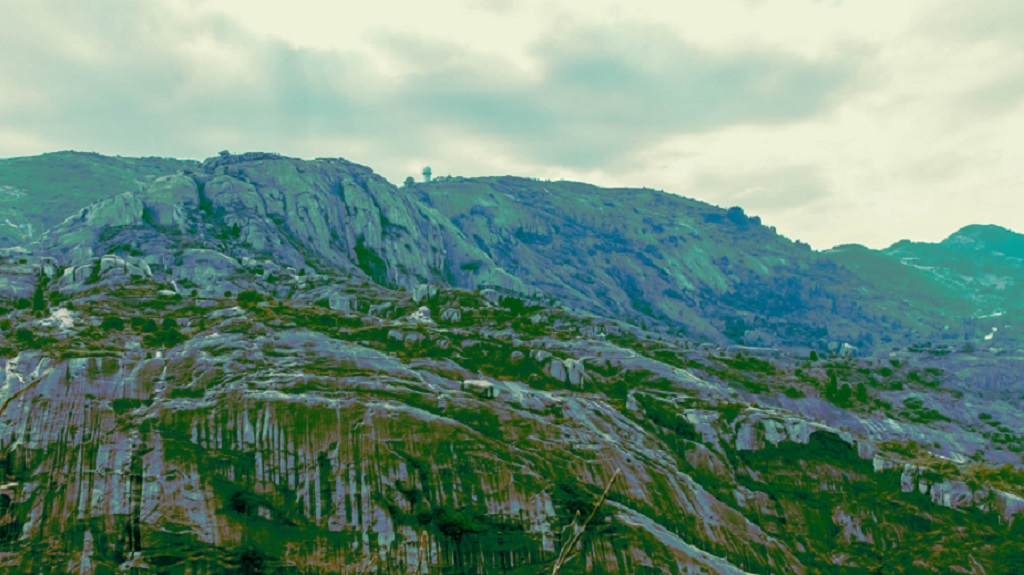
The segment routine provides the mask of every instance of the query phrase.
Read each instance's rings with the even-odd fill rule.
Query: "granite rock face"
[[[549,308],[544,317],[564,331],[539,333],[533,321],[474,292],[442,290],[418,302],[411,292],[364,288],[350,309],[330,309],[336,283],[313,289],[318,302],[294,298],[286,303],[157,293],[160,271],[137,282],[94,284],[32,324],[37,340],[0,360],[0,519],[0,566],[13,572],[101,574],[132,570],[218,575],[257,561],[266,572],[322,574],[362,570],[382,574],[548,572],[570,534],[577,511],[587,516],[610,481],[610,493],[562,573],[810,573],[900,566],[921,551],[911,530],[925,518],[934,533],[954,533],[966,509],[986,519],[969,525],[960,545],[983,545],[1019,523],[1024,506],[1012,490],[983,483],[940,465],[901,462],[885,449],[885,419],[868,412],[851,413],[850,421],[829,425],[802,412],[822,411],[813,397],[784,408],[770,395],[754,400],[734,382],[703,369],[667,364],[644,350],[666,348],[658,335]],[[462,381],[482,378],[499,393],[475,394]],[[934,565],[961,566],[960,555],[931,558]],[[598,331],[617,340],[564,335]],[[457,327],[443,313],[460,308]],[[700,361],[723,361],[715,350]],[[109,270],[128,263],[111,259]]]
[[[243,258],[301,271],[334,270],[367,277],[380,284],[410,288],[427,283],[465,287],[496,286],[506,290],[525,291],[523,284],[499,268],[441,215],[391,185],[367,168],[341,160],[302,161],[266,154],[213,158],[189,173],[161,177],[137,193],[124,193],[93,204],[47,233],[32,249],[58,257],[62,265],[84,265],[95,256],[124,252],[139,256],[158,269],[172,271],[178,281],[186,280],[201,290],[209,286],[232,287],[227,281]]]

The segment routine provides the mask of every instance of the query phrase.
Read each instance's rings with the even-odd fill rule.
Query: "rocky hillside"
[[[928,363],[932,358],[891,361],[762,357],[746,350],[709,347],[487,291],[436,290],[391,291],[368,284],[348,288],[345,299],[319,297],[339,280],[309,276],[281,280],[295,290],[287,300],[248,290],[228,297],[176,294],[165,274],[109,255],[84,274],[92,283],[45,283],[42,309],[7,310],[3,320],[0,421],[0,564],[10,572],[83,573],[147,572],[184,574],[261,573],[550,573],[565,549],[564,573],[1004,573],[1020,557],[1021,487],[1020,455],[1024,439],[1019,385],[1013,398],[993,399]]]
[[[486,255],[467,241],[450,222],[400,191],[367,168],[337,158],[306,162],[265,153],[215,157],[184,173],[162,177],[139,192],[127,192],[96,202],[52,229],[30,247],[34,252],[55,257],[63,265],[82,266],[105,254],[142,258],[155,272],[167,271],[176,281],[176,289],[194,290],[209,296],[212,289],[240,287],[230,279],[250,271],[262,278],[265,289],[274,289],[277,280],[286,275],[325,273],[360,276],[382,285],[410,287],[423,283],[470,287],[491,286],[523,291],[522,285],[494,265]]]
[[[1020,347],[1024,340],[1024,236],[1001,227],[976,225],[963,228],[938,244],[917,243],[905,241],[897,243],[883,252],[887,255],[898,260],[906,266],[920,270],[944,286],[961,294],[972,303],[977,312],[970,317],[966,331],[971,338],[983,338],[986,344],[1012,349]]]
[[[816,253],[804,244],[787,239],[736,207],[726,210],[680,196],[644,189],[604,189],[572,182],[543,182],[521,178],[446,179],[414,186],[418,196],[449,218],[500,266],[557,299],[600,314],[623,318],[695,337],[760,346],[800,346],[824,349],[830,344],[845,342],[864,349],[931,338],[944,331],[950,316],[962,317],[970,307],[960,294],[912,268],[886,261],[885,281],[872,281],[847,257],[834,253]]]
[[[167,158],[132,158],[110,157],[92,153],[58,152],[30,157],[0,159],[0,248],[23,244],[35,240],[45,231],[88,204],[118,193],[137,190],[152,182],[155,178],[175,173],[197,163],[193,161]]]
[[[28,246],[0,252],[0,573],[223,575],[365,573],[384,575],[711,574],[1015,574],[1024,563],[1024,355],[987,331],[1014,309],[978,311],[1008,291],[977,292],[945,251],[929,260],[847,246],[821,254],[781,237],[746,214],[647,190],[615,190],[511,178],[448,180],[398,190],[367,168],[339,159],[303,161],[266,154],[224,155],[87,205]],[[1012,263],[1013,252],[986,239],[984,253]],[[1006,291],[1015,285],[1011,268],[1000,269]]]

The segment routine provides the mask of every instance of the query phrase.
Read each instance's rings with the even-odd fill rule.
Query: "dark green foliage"
[[[870,398],[868,394],[867,387],[863,382],[859,382],[856,386],[855,396],[857,401],[861,403],[868,403]]]
[[[228,499],[228,508],[232,511],[240,515],[247,516],[252,516],[256,515],[262,503],[262,499],[247,491],[240,490],[233,493]]]
[[[482,405],[481,406],[468,408],[460,407],[449,408],[449,413],[452,418],[479,432],[485,436],[494,439],[501,439],[502,435],[500,418],[486,407]]]
[[[151,318],[133,317],[130,322],[132,329],[142,333],[155,333],[158,331],[159,327],[155,320]]]
[[[642,393],[637,393],[636,397],[643,409],[646,417],[656,424],[666,429],[681,439],[697,441],[701,438],[692,424],[682,415],[677,407],[673,404]]]
[[[279,572],[277,569],[273,569],[270,564],[271,562],[263,549],[251,545],[236,552],[229,562],[229,567],[224,571],[224,575],[268,575]]]
[[[909,397],[903,400],[903,404],[907,409],[915,410],[922,409],[924,404],[923,400],[917,397]]]
[[[172,328],[170,329],[162,329],[154,333],[150,333],[143,338],[143,342],[147,347],[164,348],[173,347],[185,341],[185,337],[178,329]]]
[[[375,282],[386,286],[388,282],[388,263],[382,258],[372,249],[366,246],[364,238],[358,238],[355,250],[358,266]]]
[[[748,373],[772,374],[776,373],[775,367],[768,361],[751,356],[747,356],[740,354],[733,358],[723,358],[722,362],[735,369]]]
[[[748,220],[742,207],[735,206],[729,208],[726,213],[726,218],[735,225],[747,225]]]
[[[18,328],[15,334],[15,338],[18,343],[25,346],[31,347],[35,342],[35,335],[30,329],[26,328]]]
[[[48,307],[44,289],[43,282],[39,281],[36,285],[33,295],[32,302],[32,311],[39,313],[45,311]]]
[[[784,394],[788,397],[794,399],[798,399],[806,397],[806,394],[802,390],[798,388],[791,387],[784,390]]]
[[[164,317],[161,323],[161,329],[165,330],[169,330],[176,329],[178,326],[177,322],[171,317]]]
[[[97,283],[100,279],[101,266],[99,260],[94,260],[91,265],[90,269],[90,273],[88,277],[85,282],[85,284],[89,285]]]
[[[486,520],[480,512],[467,508],[458,509],[448,505],[440,505],[433,508],[428,514],[420,516],[420,522],[432,525],[443,535],[458,541],[468,534],[481,533],[487,530]]]
[[[257,306],[260,302],[264,301],[263,295],[253,290],[244,290],[238,294],[237,301],[239,305],[245,308],[251,308]]]
[[[607,528],[607,524],[614,513],[608,505],[602,505],[594,511],[603,490],[595,487],[583,484],[572,478],[563,478],[555,482],[552,499],[564,522],[569,524],[578,514],[580,524],[594,512],[594,518],[587,527],[587,531],[602,531]]]
[[[142,399],[122,398],[120,399],[115,399],[111,402],[113,410],[118,414],[123,414],[129,411],[140,407],[146,403]]]
[[[499,305],[506,308],[515,316],[521,316],[526,309],[526,305],[520,298],[508,296],[500,297]]]
[[[851,402],[852,391],[850,386],[845,384],[840,386],[834,398],[834,402],[837,406],[844,407],[850,406]]]

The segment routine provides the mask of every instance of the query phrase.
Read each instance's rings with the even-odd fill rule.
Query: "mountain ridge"
[[[546,182],[520,177],[443,178],[398,189],[366,167],[340,159],[301,160],[267,153],[226,154],[188,165],[185,177],[194,180],[197,191],[158,189],[151,184],[111,202],[147,200],[158,208],[143,207],[142,221],[159,211],[157,226],[177,222],[179,233],[194,233],[181,227],[181,207],[169,197],[178,192],[192,197],[192,217],[206,213],[204,237],[208,249],[238,233],[238,243],[254,248],[234,259],[269,259],[291,268],[328,265],[360,272],[386,284],[411,288],[420,283],[499,288],[526,293],[532,289],[581,309],[671,331],[683,331],[707,340],[765,346],[799,346],[821,349],[840,341],[871,350],[882,337],[891,345],[949,336],[950,328],[965,336],[960,319],[983,313],[982,306],[1001,308],[998,298],[976,296],[976,286],[938,271],[923,275],[912,265],[895,265],[873,256],[876,265],[866,266],[846,246],[818,252],[778,234],[738,207],[724,209],[696,200],[650,189],[606,189],[578,182]],[[278,189],[300,184],[307,192],[291,195],[287,209],[320,211],[332,198],[327,188],[338,185],[339,173],[299,177],[304,165],[315,171],[333,162],[363,195],[333,204],[346,207],[363,201],[379,221],[348,221],[348,215],[336,210],[326,218],[284,220],[287,210],[273,212],[279,223],[267,223],[267,197],[281,206]],[[448,239],[411,236],[400,242],[382,242],[384,228],[400,231],[377,207],[370,206],[380,195],[385,206],[404,201],[403,215],[423,204],[438,213],[427,225]],[[92,255],[79,237],[80,255],[68,243],[84,226],[63,224],[41,241],[72,264],[81,265]],[[1019,234],[1000,228],[966,226],[939,245],[947,246],[971,234],[995,234],[1010,244]],[[902,264],[914,261],[903,252],[933,245],[898,242],[885,250],[871,250]],[[311,261],[291,248],[275,254],[270,246],[297,246],[315,256]],[[430,265],[424,267],[413,243],[432,251]],[[451,263],[435,256],[450,249],[459,256]],[[112,221],[126,226],[125,214],[115,214]],[[208,221],[226,218],[212,227]],[[473,274],[494,277],[470,279]]]

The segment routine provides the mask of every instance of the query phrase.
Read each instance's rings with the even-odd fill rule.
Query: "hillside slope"
[[[933,279],[895,265],[888,267],[899,276],[912,276],[912,281],[866,284],[863,275],[831,254],[821,254],[781,236],[735,207],[727,210],[671,194],[643,189],[604,189],[572,182],[542,182],[521,177],[447,179],[413,186],[416,194],[455,223],[502,267],[559,300],[587,310],[705,338],[764,346],[800,346],[824,349],[833,342],[846,342],[869,350],[883,334],[890,341],[914,341],[942,331],[947,315],[964,311],[954,293],[937,298],[919,296],[944,291]]]
[[[604,190],[580,184],[501,178],[447,181],[398,190],[367,168],[341,159],[300,160],[259,153],[221,156],[87,205],[26,247],[0,250],[0,572],[22,573],[215,575],[373,573],[380,575],[549,575],[563,558],[562,574],[1016,574],[1024,535],[1024,355],[982,335],[955,347],[923,341],[898,349],[899,340],[951,332],[950,319],[966,313],[964,326],[1003,320],[1002,311],[974,318],[971,282],[957,284],[906,261],[851,245],[821,254],[778,236],[745,214],[647,190]],[[861,357],[828,341],[868,343],[876,334],[885,356]],[[731,345],[735,342],[818,347],[819,352]]]
[[[122,192],[138,190],[158,177],[175,173],[198,162],[168,158],[133,158],[111,157],[93,153],[69,152],[57,152],[38,156],[4,159],[0,159],[0,248],[23,244],[37,238],[45,231],[90,203]]]

